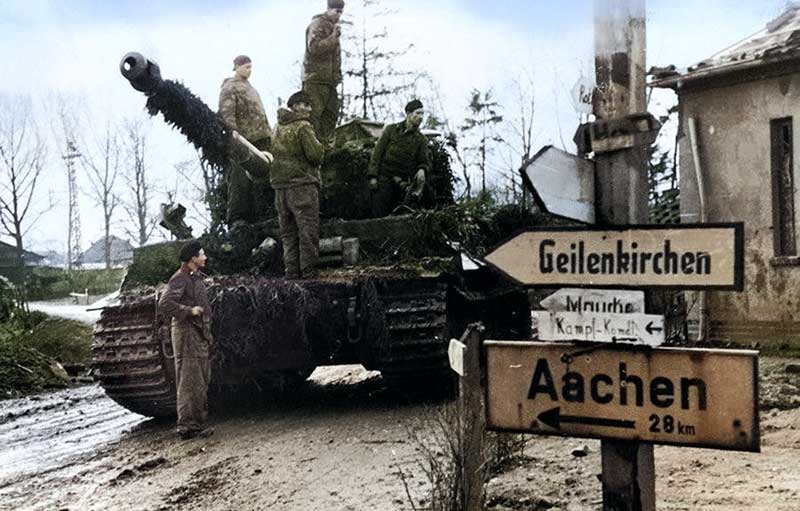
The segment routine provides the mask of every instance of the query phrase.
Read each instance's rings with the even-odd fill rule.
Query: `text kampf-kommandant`
[[[632,242],[628,248],[621,239],[616,242],[616,250],[608,252],[587,250],[584,241],[570,244],[568,249],[560,247],[554,239],[544,239],[539,246],[539,271],[543,274],[559,273],[564,274],[618,274],[695,275],[708,275],[711,271],[711,255],[706,252],[677,252],[672,250],[670,240],[664,240],[662,249],[656,252],[638,251],[638,243]]]

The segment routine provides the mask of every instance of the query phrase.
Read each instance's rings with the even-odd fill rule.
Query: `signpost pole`
[[[465,346],[463,357],[463,374],[459,379],[459,411],[461,435],[461,456],[463,461],[462,482],[463,510],[468,511],[482,511],[484,496],[483,471],[483,445],[486,423],[481,380],[481,344],[483,340],[484,328],[481,324],[474,324],[469,326],[461,340]]]
[[[595,0],[595,63],[597,90],[594,99],[594,113],[598,120],[611,120],[646,111],[645,82],[646,54],[645,36],[646,32],[645,0]],[[628,149],[596,155],[596,183],[598,223],[607,225],[624,224],[642,224],[647,222],[647,192],[646,147],[635,146]],[[634,442],[603,440],[601,446],[603,498],[603,511],[655,511],[655,476],[653,446]]]

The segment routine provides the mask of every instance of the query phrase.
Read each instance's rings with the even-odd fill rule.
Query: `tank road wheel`
[[[385,329],[378,350],[378,367],[389,387],[399,393],[413,398],[428,397],[451,397],[455,389],[455,379],[448,360],[447,284],[437,279],[412,279],[414,280],[386,282],[379,291],[385,310]]]
[[[170,417],[176,414],[176,392],[174,382],[174,366],[167,328],[156,329],[155,317],[156,311],[155,294],[118,306],[106,308],[95,327],[92,349],[95,377],[111,398],[124,407],[138,414],[153,417]]]

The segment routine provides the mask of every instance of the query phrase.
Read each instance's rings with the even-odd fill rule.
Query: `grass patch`
[[[91,359],[91,347],[93,330],[91,326],[77,321],[62,318],[48,317],[47,318],[20,336],[19,342],[23,345],[34,349],[46,356],[56,360],[65,365],[87,365]]]
[[[85,365],[90,362],[91,356],[92,328],[79,322],[64,319],[48,317],[40,313],[33,313],[29,316],[18,315],[11,320],[0,324],[0,399],[40,392],[47,388],[64,387],[68,382],[55,374],[51,367],[57,361],[67,365]]]
[[[103,269],[91,270],[75,270],[68,272],[63,268],[41,267],[25,267],[21,268],[3,268],[2,273],[24,291],[25,299],[29,301],[49,300],[68,297],[71,292],[82,293],[86,291],[91,295],[101,295],[110,293],[119,289],[126,270],[121,268],[107,270]]]

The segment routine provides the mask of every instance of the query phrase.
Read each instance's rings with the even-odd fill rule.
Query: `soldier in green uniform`
[[[201,271],[207,259],[201,244],[196,239],[186,243],[179,252],[180,267],[171,278],[164,293],[160,297],[158,306],[159,314],[166,320],[171,321],[170,330],[175,362],[175,379],[177,391],[177,431],[183,439],[213,434],[213,430],[205,427],[208,413],[207,392],[210,378],[209,349],[213,341],[211,330],[212,313],[204,283],[205,276]]]
[[[420,100],[413,100],[405,106],[406,120],[386,126],[372,153],[368,171],[369,182],[372,198],[372,213],[374,217],[382,217],[391,213],[408,198],[419,200],[424,187],[427,175],[430,171],[431,166],[427,140],[419,129],[423,114],[423,106]]]
[[[249,81],[252,70],[251,58],[241,54],[234,59],[234,76],[223,80],[219,98],[219,114],[226,125],[237,132],[262,151],[269,151],[271,143],[271,129],[262,103],[258,93]],[[251,222],[262,216],[265,202],[269,200],[272,192],[266,184],[254,184],[250,182],[242,168],[235,161],[230,161],[226,173],[226,182],[228,190],[227,221],[229,227],[237,222]],[[255,208],[255,204],[261,204],[261,208]]]
[[[341,52],[340,39],[341,31],[339,20],[344,7],[344,0],[327,0],[328,8],[325,13],[314,16],[306,31],[302,81],[303,89],[312,109],[310,120],[319,139],[325,142],[330,138],[337,123],[340,105],[337,88],[342,79],[341,66]]]
[[[287,103],[288,109],[281,108],[278,112],[278,122],[273,139],[272,152],[274,158],[270,175],[270,182],[275,191],[275,202],[283,247],[286,278],[309,278],[315,275],[319,251],[319,191],[321,183],[320,167],[324,154],[324,147],[317,139],[310,121],[311,105],[303,91],[292,94]]]

